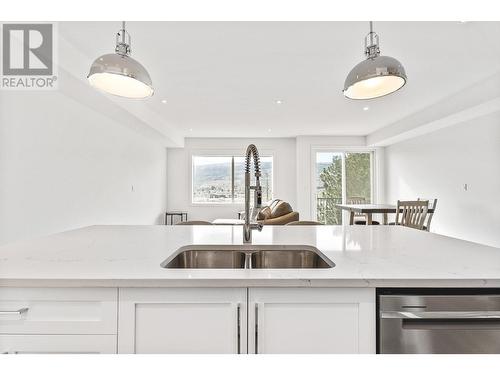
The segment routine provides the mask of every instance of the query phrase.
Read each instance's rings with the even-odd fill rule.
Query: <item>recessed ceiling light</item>
[[[283,101],[279,99],[277,101],[276,99],[276,104],[280,105],[281,103],[282,105]]]
[[[168,102],[166,101],[168,100],[164,99],[160,101],[162,102],[161,103],[165,104]]]
[[[365,106],[364,108],[363,106],[363,111],[368,111],[369,109],[369,107]]]

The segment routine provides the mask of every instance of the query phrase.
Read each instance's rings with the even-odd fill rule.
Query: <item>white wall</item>
[[[191,154],[206,152],[210,153],[219,152],[223,154],[245,156],[246,147],[252,142],[256,145],[261,155],[273,155],[273,197],[288,201],[295,210],[296,205],[295,172],[295,138],[224,138],[187,138],[184,148],[168,148],[167,206],[169,210],[184,210],[188,212],[190,220],[206,220],[211,221],[217,218],[237,218],[237,212],[243,210],[243,204],[191,204]]]
[[[389,146],[385,151],[386,200],[395,203],[397,199],[438,198],[438,206],[433,219],[431,230],[435,232],[472,241],[500,247],[500,205],[498,201],[500,189],[500,114],[498,112],[422,136]],[[464,190],[463,184],[468,184],[468,191]]]
[[[9,92],[1,93],[0,100],[0,244],[93,224],[151,224],[159,222],[166,207],[166,149],[158,143],[119,123],[63,95],[60,91],[26,92]]]

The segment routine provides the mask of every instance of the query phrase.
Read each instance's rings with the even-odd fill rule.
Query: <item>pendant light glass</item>
[[[370,21],[370,31],[365,38],[365,51],[366,59],[354,67],[348,75],[345,81],[343,93],[347,98],[360,100],[377,98],[387,95],[396,91],[405,85],[407,78],[405,70],[401,63],[397,59],[387,56],[380,56],[379,41],[379,37],[373,30],[373,25]]]
[[[130,56],[131,50],[131,38],[125,28],[125,22],[122,22],[122,29],[116,34],[116,44],[115,53],[103,55],[94,61],[87,77],[91,85],[96,88],[111,94],[122,97],[139,99],[152,96],[154,92],[151,79],[146,69],[137,61]]]

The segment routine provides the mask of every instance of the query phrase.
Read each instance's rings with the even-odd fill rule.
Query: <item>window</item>
[[[245,158],[233,156],[192,156],[192,203],[243,203],[245,183],[244,176],[244,168]],[[265,156],[260,158],[261,162],[261,174],[262,198],[264,202],[272,199],[272,188],[273,156]],[[254,180],[252,168],[252,181]]]
[[[326,224],[342,224],[342,211],[335,205],[341,203],[356,204],[367,203],[372,203],[372,187],[373,183],[372,172],[372,152],[317,152],[315,163],[315,184],[316,216],[317,220]]]

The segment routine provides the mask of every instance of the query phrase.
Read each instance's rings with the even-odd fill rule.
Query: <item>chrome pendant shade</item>
[[[91,66],[89,73],[87,77],[91,85],[96,88],[111,94],[122,97],[139,99],[152,96],[154,92],[151,79],[147,71],[144,66],[130,56],[131,51],[130,44],[130,36],[125,29],[125,22],[123,22],[121,31],[117,32],[115,53],[106,54],[96,59]],[[126,37],[128,35],[128,42]]]
[[[365,38],[365,51],[366,59],[355,66],[349,73],[345,81],[343,92],[346,98],[362,100],[381,97],[397,91],[405,85],[407,78],[405,70],[401,63],[396,59],[392,57],[380,55],[379,42],[379,37],[372,29],[372,22],[370,22],[370,32]]]

